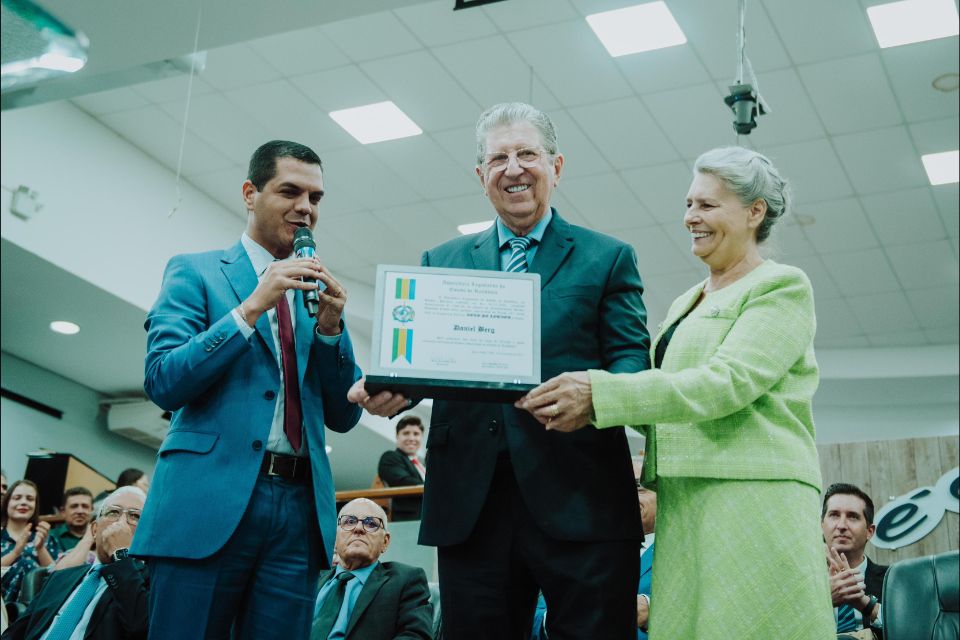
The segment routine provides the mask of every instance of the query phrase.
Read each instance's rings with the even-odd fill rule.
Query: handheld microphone
[[[310,229],[303,227],[299,227],[294,234],[294,250],[296,258],[314,258],[316,255],[316,245],[313,239]],[[315,317],[319,310],[319,304],[318,289],[311,289],[303,291],[303,296],[304,304],[310,316]],[[326,287],[324,283],[310,278],[300,278],[305,282],[310,282],[319,285],[320,290],[324,290]]]

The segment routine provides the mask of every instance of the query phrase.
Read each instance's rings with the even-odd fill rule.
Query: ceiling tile
[[[526,101],[545,111],[552,111],[560,105],[540,79],[535,77],[532,68],[526,67],[517,72],[504,73],[504,69],[514,69],[519,55],[510,42],[502,35],[468,41],[438,48],[433,51],[437,58],[484,109],[497,103],[521,100]]]
[[[187,120],[188,129],[234,162],[241,161],[246,162],[255,149],[271,138],[265,128],[250,120],[243,112],[239,111],[220,93],[213,93],[192,98]],[[165,103],[158,106],[179,123],[183,121],[184,114],[180,105],[176,103]]]
[[[841,349],[864,348],[872,346],[870,340],[864,336],[852,336],[837,338],[822,338],[818,335],[815,340],[815,347],[818,349]]]
[[[851,311],[845,298],[826,300],[817,305],[816,314],[817,325],[816,334],[817,343],[828,339],[862,336],[864,333],[856,317]]]
[[[545,26],[509,34],[510,41],[555,96],[565,105],[569,106],[622,97],[630,95],[631,89],[614,64],[612,59],[584,20]],[[521,61],[516,61],[509,71],[522,70]],[[563,47],[547,46],[543,43],[563,43]]]
[[[689,45],[681,45],[649,51],[618,57],[613,60],[631,85],[636,93],[641,94],[654,93],[709,82],[711,78],[695,52]]]
[[[352,278],[356,275],[354,270],[358,267],[371,264],[366,258],[366,254],[358,252],[348,244],[339,230],[344,218],[350,217],[346,216],[329,221],[324,227],[318,227],[315,234],[315,238],[317,245],[317,257],[336,277],[338,273],[342,273]],[[350,215],[362,215],[358,212]]]
[[[325,178],[331,182],[334,178],[334,169],[345,178],[339,183],[347,198],[360,202],[368,209],[386,208],[420,201],[421,197],[402,180],[380,161],[365,147],[354,148],[331,151],[326,154],[325,163],[330,167],[325,174]]]
[[[556,128],[559,147],[564,157],[563,174],[564,180],[571,178],[611,171],[611,167],[601,154],[591,139],[587,136],[576,122],[567,112],[557,111],[549,114]]]
[[[191,83],[189,74],[182,75],[131,85],[134,90],[150,101],[156,103],[162,103],[179,101],[183,105],[189,93],[192,97],[211,93],[216,90],[205,81],[198,72]]]
[[[774,257],[776,261],[795,266],[803,270],[810,280],[813,287],[815,300],[817,307],[829,300],[842,297],[840,291],[822,262],[820,256],[798,256],[786,255],[782,258]]]
[[[381,88],[377,87],[355,64],[301,76],[291,79],[292,83],[318,106],[326,112],[385,101],[388,97]]]
[[[736,0],[713,0],[706,2],[699,0],[670,0],[669,6],[687,38],[689,44],[699,55],[713,77],[721,79],[724,83],[731,84],[736,75],[737,48],[735,35],[738,27],[738,9]],[[746,52],[756,72],[790,66],[790,60],[765,12],[759,4],[750,5],[746,15],[745,26],[747,37]]]
[[[774,145],[825,137],[825,130],[794,68],[759,73],[759,84],[761,92],[771,111],[757,120],[758,126],[750,135],[750,139],[761,149]]]
[[[220,91],[258,84],[270,80],[277,79],[281,76],[280,72],[268,63],[249,45],[244,42],[208,51],[205,68],[200,74],[203,80]]]
[[[437,61],[430,53],[416,52],[361,64],[364,71],[387,92],[392,100],[425,131],[436,131],[475,123],[481,110],[480,105],[465,92],[462,87]]]
[[[157,160],[172,171],[176,171],[180,150],[182,127],[175,120],[155,106],[142,108],[101,116],[101,121],[107,126]],[[188,131],[184,139],[182,171],[187,175],[232,167],[234,162]]]
[[[834,141],[835,147],[855,189],[861,194],[866,194],[891,190],[922,186],[928,184],[921,162],[908,135],[905,127],[896,127],[885,129],[836,137]]]
[[[915,316],[905,295],[899,291],[852,297],[848,299],[850,308],[867,335],[883,334],[901,331],[914,331],[919,330],[919,325]]]
[[[224,98],[231,103],[233,109],[244,112],[253,120],[260,124],[270,139],[293,140],[309,146],[319,153],[329,150],[353,146],[357,142],[331,119],[328,114],[314,104],[293,84],[296,80],[277,80],[253,87],[224,92]]]
[[[651,95],[643,96],[642,101],[677,149],[685,157],[694,157],[714,147],[732,144],[736,138],[732,126],[732,114],[723,101],[723,97],[714,83],[700,85]]]
[[[766,153],[792,187],[796,202],[801,203],[839,198],[852,195],[852,189],[833,149],[825,138],[771,148]]]
[[[477,183],[477,191],[473,194],[452,198],[437,199],[431,201],[433,207],[456,227],[462,224],[476,223],[495,219],[497,214]]]
[[[878,246],[878,241],[869,224],[858,201],[854,198],[841,199],[801,205],[797,207],[798,214],[814,217],[814,223],[804,227],[805,234],[816,249],[822,253],[870,248]]]
[[[555,190],[552,195],[550,205],[555,208],[566,221],[590,229],[597,230],[595,226],[590,223],[559,190]]]
[[[84,95],[71,100],[74,104],[88,113],[95,116],[148,106],[149,101],[132,87],[123,87],[117,89]]]
[[[957,257],[948,241],[942,240],[919,244],[890,246],[885,249],[896,274],[904,288],[908,289],[929,287],[941,285],[960,285],[960,274]]]
[[[660,226],[666,235],[680,251],[685,258],[689,267],[699,272],[706,269],[705,264],[696,256],[692,253],[692,239],[688,228],[683,224],[681,220],[675,223],[661,224]]]
[[[840,134],[901,124],[901,114],[886,77],[878,53],[869,54],[799,67],[799,72],[807,92],[829,133]]]
[[[248,42],[252,49],[285,77],[314,73],[319,70],[337,67],[349,64],[350,60],[328,39],[319,27],[311,27],[257,39]]]
[[[793,61],[799,64],[843,57],[870,51],[875,51],[878,47],[865,12],[857,3],[831,0],[808,0],[801,2],[790,0],[764,0],[764,4]]]
[[[924,346],[931,343],[925,331],[921,330],[913,331],[897,331],[885,334],[881,333],[877,334],[872,333],[867,336],[872,347],[897,347]]]
[[[321,28],[328,38],[354,61],[364,61],[404,53],[422,48],[422,44],[417,40],[396,16],[389,12],[379,12],[323,25]]]
[[[955,321],[953,325],[948,327],[933,329],[926,329],[925,334],[931,344],[950,344],[954,345],[960,342],[960,322]]]
[[[928,288],[908,290],[907,295],[921,326],[927,329],[950,327],[956,329],[960,322],[960,295],[956,286]]]
[[[435,207],[427,203],[417,204],[376,210],[373,215],[392,232],[390,239],[403,253],[401,264],[419,265],[421,256],[424,251],[459,236],[455,225]],[[402,242],[397,242],[398,237]]]
[[[475,192],[478,186],[477,182],[461,169],[437,143],[425,136],[416,136],[369,145],[368,150],[422,196],[430,199],[456,196]]]
[[[366,210],[365,204],[355,195],[357,190],[351,181],[357,177],[346,172],[344,167],[337,166],[335,159],[332,163],[328,157],[324,157],[324,183],[325,193],[320,206],[320,219],[334,218],[358,211]]]
[[[655,223],[640,203],[616,174],[607,173],[599,175],[563,180],[563,193],[590,223],[592,227],[606,231],[641,226],[648,226]]]
[[[429,134],[429,137],[436,141],[449,155],[457,165],[470,174],[476,175],[477,146],[475,139],[475,131],[474,126],[457,128]]]
[[[771,240],[775,255],[780,254],[789,260],[801,256],[812,256],[819,253],[805,233],[805,228],[797,224],[795,217],[788,214],[787,218],[775,226]]]
[[[554,22],[578,19],[578,14],[566,0],[513,0],[503,3],[494,3],[483,7],[484,13],[504,32],[538,26]]]
[[[881,241],[885,244],[890,245],[919,242],[944,238],[946,233],[928,187],[913,189],[861,197],[861,202],[867,214],[867,218]]]
[[[957,184],[931,186],[930,188],[932,193],[940,214],[942,220],[950,237],[954,238],[960,236],[960,189]]]
[[[920,154],[926,154],[957,149],[960,136],[960,119],[955,117],[909,125],[910,134]]]
[[[368,211],[359,211],[332,219],[321,229],[318,225],[318,235],[327,235],[356,254],[357,258],[367,263],[382,264],[419,264],[419,255],[416,250],[423,251],[419,244],[412,245],[408,242],[399,242],[395,233],[384,233],[383,221]],[[332,242],[320,242],[318,250],[325,251]],[[423,202],[421,206],[430,206]]]
[[[956,71],[958,55],[958,38],[954,37],[883,49],[881,55],[892,86],[905,118],[910,122],[957,115],[959,92],[942,92],[933,88],[932,81],[942,74]]]
[[[640,272],[642,276],[664,273],[671,273],[688,269],[688,264],[684,255],[677,249],[664,232],[657,224],[649,227],[621,229],[616,231],[616,237],[630,244],[635,248]]]
[[[641,269],[641,275],[646,290],[654,293],[667,302],[667,306],[692,287],[704,281],[708,274],[705,268],[701,270],[686,268],[675,272],[651,274],[647,275]]]
[[[420,41],[431,47],[462,42],[495,34],[498,30],[492,21],[481,11],[452,11],[449,0],[439,0],[395,9],[394,13]]]
[[[692,179],[690,166],[683,162],[673,162],[640,169],[624,171],[622,177],[628,186],[637,196],[657,221],[664,224],[682,227],[682,220],[685,210],[684,201]]]
[[[221,205],[227,210],[235,214],[244,221],[248,218],[242,195],[242,187],[246,174],[245,167],[236,165],[228,169],[190,175],[188,181]]]
[[[637,97],[623,99],[570,109],[570,113],[584,132],[594,143],[605,158],[617,169],[623,169],[658,164],[679,158],[677,153]]]
[[[900,289],[900,285],[895,276],[884,253],[879,248],[855,252],[843,251],[836,253],[822,255],[821,260],[843,295],[862,295],[895,291]]]

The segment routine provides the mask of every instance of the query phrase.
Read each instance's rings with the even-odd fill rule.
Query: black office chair
[[[882,615],[885,640],[960,640],[960,552],[953,551],[937,555],[901,561],[890,566],[885,576],[883,584]]]

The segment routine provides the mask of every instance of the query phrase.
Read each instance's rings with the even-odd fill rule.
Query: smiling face
[[[37,493],[35,489],[28,484],[17,484],[12,490],[9,496],[9,501],[7,507],[7,516],[9,520],[25,523],[30,521],[36,509]]]
[[[340,564],[350,570],[365,567],[374,563],[387,550],[390,540],[390,535],[383,526],[375,532],[367,532],[360,521],[369,516],[380,518],[381,522],[386,523],[386,516],[382,509],[370,500],[361,498],[352,501],[342,508],[339,516],[348,515],[355,516],[358,520],[356,526],[346,531],[338,524],[335,547],[335,551],[340,560]]]
[[[423,436],[422,426],[417,424],[408,424],[396,434],[397,446],[402,452],[409,456],[416,454],[420,447]]]
[[[537,128],[528,121],[520,121],[492,128],[488,133],[486,140],[486,158],[499,154],[509,154],[507,166],[498,171],[489,168],[485,163],[476,170],[486,194],[504,224],[517,235],[524,235],[540,221],[549,209],[551,194],[558,182],[564,161],[562,154],[552,156],[543,150],[543,142]],[[516,152],[522,149],[533,149],[541,152],[539,160],[531,167],[520,166]]]
[[[766,204],[762,199],[746,205],[719,179],[712,174],[696,173],[686,198],[686,212],[684,216],[684,224],[691,233],[692,243],[691,251],[714,271],[724,271],[743,260],[747,254],[757,250],[756,231],[766,212]]]
[[[837,493],[829,497],[822,522],[822,527],[824,538],[828,546],[834,547],[840,552],[846,554],[847,558],[853,562],[861,556],[868,540],[872,538],[875,531],[875,525],[867,523],[865,515],[866,506],[863,499],[855,495]]]
[[[243,196],[249,213],[247,229],[247,234],[276,258],[280,259],[288,257],[293,249],[294,232],[300,227],[315,228],[318,216],[319,204],[324,192],[321,166],[288,157],[276,158],[276,173],[260,190],[249,179],[243,183]]]
[[[75,531],[83,530],[90,521],[92,512],[92,498],[84,494],[75,494],[68,497],[63,507],[64,519],[69,528]]]

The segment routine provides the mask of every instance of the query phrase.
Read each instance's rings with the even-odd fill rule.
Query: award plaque
[[[512,402],[540,383],[540,274],[427,267],[379,265],[377,272],[371,364],[364,386],[371,395],[386,389],[409,397],[498,402]]]

